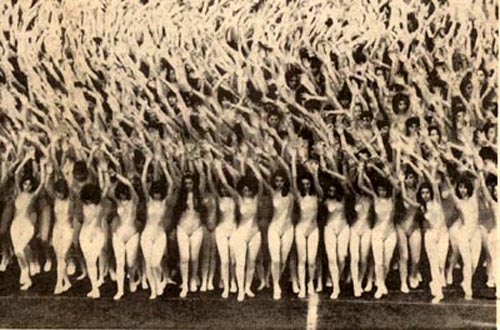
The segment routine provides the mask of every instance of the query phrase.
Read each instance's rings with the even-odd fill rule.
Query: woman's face
[[[310,192],[311,187],[311,183],[309,179],[302,179],[301,182],[302,186],[306,193]]]
[[[460,111],[461,112],[457,112],[456,118],[457,124],[463,124],[465,119],[465,117],[464,112]]]
[[[168,103],[171,107],[175,107],[177,104],[177,97],[174,95],[169,95],[167,99]]]
[[[477,78],[479,82],[479,83],[483,83],[484,82],[486,78],[485,74],[483,70],[479,70],[477,73]]]
[[[495,127],[492,127],[487,130],[487,132],[486,137],[488,141],[493,142],[496,138],[497,131]]]
[[[251,189],[247,186],[244,186],[242,189],[242,196],[246,198],[252,197]]]
[[[387,197],[387,191],[385,187],[380,186],[378,187],[377,188],[377,193],[379,197],[383,198]]]
[[[461,183],[458,186],[458,188],[459,198],[463,199],[468,197],[468,190],[465,184]]]
[[[193,190],[193,180],[190,178],[186,178],[184,181],[184,185],[187,191],[190,192]]]
[[[276,189],[278,190],[282,190],[284,186],[284,178],[281,176],[276,176],[274,181]]]
[[[31,180],[25,180],[22,184],[22,191],[27,192],[29,192],[30,191],[32,187],[32,183]]]
[[[298,88],[300,79],[298,75],[293,75],[293,76],[289,78],[288,83],[289,88],[293,90],[297,89]]]
[[[336,196],[336,187],[334,186],[329,186],[327,192],[329,197],[331,198],[335,198]]]
[[[405,112],[407,110],[408,106],[407,102],[404,100],[400,100],[398,103],[397,109],[398,107],[398,112],[401,113]]]
[[[274,128],[278,126],[279,122],[279,120],[278,116],[274,115],[272,115],[268,118],[268,122],[269,126],[274,127]]]
[[[414,175],[412,174],[407,174],[405,178],[405,185],[408,187],[415,187],[416,183],[416,179]]]
[[[429,132],[429,138],[430,138],[432,142],[439,143],[440,141],[440,136],[438,131],[434,129]]]
[[[429,202],[431,199],[431,193],[429,188],[423,188],[421,191],[421,197],[424,202]]]
[[[419,130],[418,124],[414,123],[413,123],[409,125],[409,133],[410,135],[414,135],[418,133],[418,128]]]

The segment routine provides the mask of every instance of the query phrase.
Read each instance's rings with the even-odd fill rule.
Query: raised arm
[[[118,180],[124,184],[128,187],[131,194],[131,199],[134,204],[137,205],[139,201],[139,197],[133,185],[129,179],[119,174],[116,175],[117,180]]]

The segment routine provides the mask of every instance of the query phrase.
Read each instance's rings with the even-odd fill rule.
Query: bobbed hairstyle
[[[455,186],[455,192],[458,197],[461,198],[459,194],[459,187],[462,185],[466,187],[467,191],[467,196],[472,196],[474,188],[472,181],[467,177],[463,175],[459,177]]]
[[[155,196],[153,195],[159,194],[160,195],[160,199],[162,200],[166,197],[167,193],[167,191],[165,183],[163,180],[156,180],[151,183],[151,185],[149,191],[150,196]]]
[[[68,197],[69,193],[69,189],[67,183],[64,179],[58,179],[54,184],[54,191],[57,193],[61,194],[64,199],[65,199]]]
[[[118,182],[115,188],[115,195],[118,200],[122,200],[122,201],[131,199],[131,192],[129,187],[123,183],[122,182]]]
[[[80,198],[84,204],[92,204],[96,205],[100,203],[101,197],[101,190],[99,186],[95,184],[87,184],[82,187],[80,194]]]

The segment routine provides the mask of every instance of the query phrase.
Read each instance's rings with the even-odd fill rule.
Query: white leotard
[[[345,215],[345,206],[343,201],[339,201],[330,199],[325,202],[327,208],[328,214],[327,219],[326,226],[332,227],[337,236],[341,231],[347,224],[347,221]]]

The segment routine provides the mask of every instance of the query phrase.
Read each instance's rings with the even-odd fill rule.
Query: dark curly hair
[[[101,197],[101,190],[99,186],[95,184],[87,184],[82,187],[80,194],[80,198],[84,204],[94,204],[96,205],[100,203]]]

